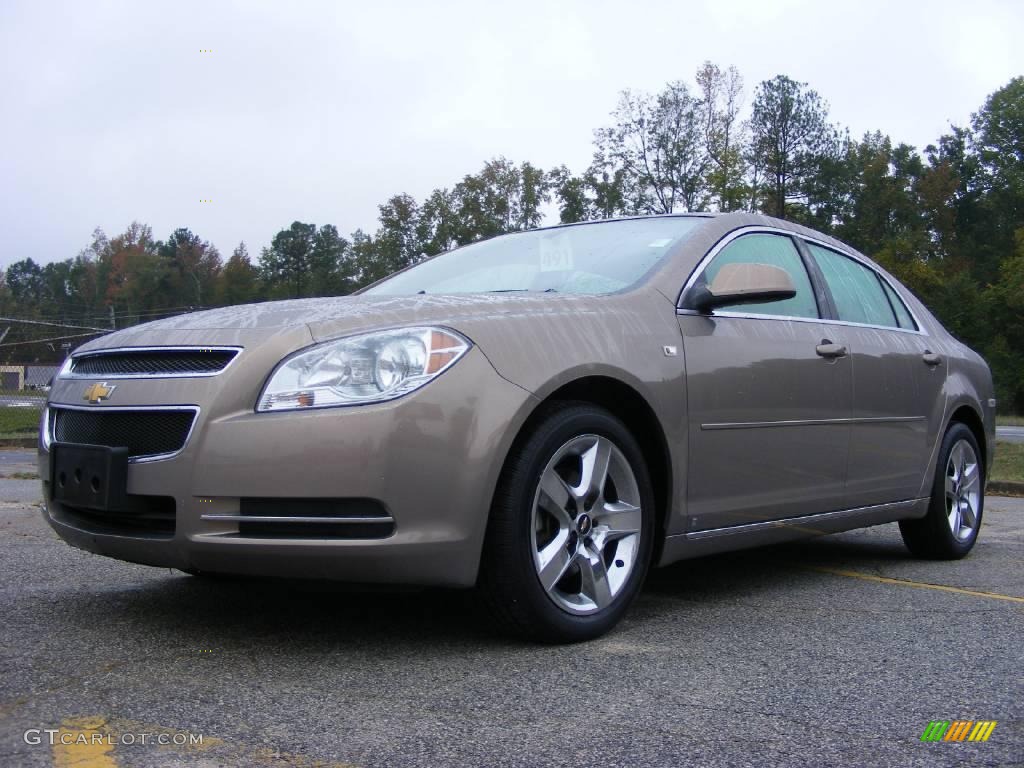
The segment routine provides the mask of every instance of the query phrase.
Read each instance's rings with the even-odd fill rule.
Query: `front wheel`
[[[595,638],[611,629],[620,619],[639,590],[648,569],[653,543],[654,500],[643,453],[628,429],[608,411],[588,404],[561,404],[549,409],[509,458],[502,475],[491,512],[478,586],[492,614],[505,629],[546,642],[574,642]]]
[[[968,554],[975,544],[981,525],[984,502],[984,468],[978,443],[971,430],[963,423],[954,423],[948,429],[940,448],[929,508],[925,518],[900,521],[901,535],[907,547],[917,556],[935,559],[958,559]]]

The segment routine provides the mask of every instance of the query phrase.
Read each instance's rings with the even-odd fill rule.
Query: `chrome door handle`
[[[927,349],[922,356],[922,359],[925,364],[932,367],[939,365],[943,359],[939,355],[934,353]]]
[[[833,359],[843,357],[847,355],[847,349],[845,345],[833,343],[826,339],[816,346],[816,353],[820,356],[829,359]]]

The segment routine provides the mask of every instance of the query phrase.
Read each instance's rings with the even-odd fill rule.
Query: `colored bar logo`
[[[961,742],[965,741],[974,742],[988,741],[998,721],[931,721],[927,726],[919,739],[926,742],[949,741]]]

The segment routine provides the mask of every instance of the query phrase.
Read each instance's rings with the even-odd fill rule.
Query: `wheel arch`
[[[534,426],[552,404],[559,402],[585,402],[604,408],[621,420],[629,430],[641,448],[651,479],[655,500],[655,529],[658,533],[655,538],[652,564],[659,561],[671,511],[673,482],[672,461],[668,440],[653,408],[645,397],[633,386],[617,378],[602,373],[582,376],[560,384],[536,400],[530,413],[519,426],[502,462],[502,470],[523,440],[527,438]]]
[[[950,406],[948,411],[949,415],[945,419],[934,443],[927,470],[918,496],[922,498],[930,496],[935,474],[938,470],[938,465],[942,442],[951,425],[955,423],[961,423],[968,427],[977,441],[983,468],[987,477],[992,454],[990,453],[991,446],[985,432],[984,422],[978,408],[971,401],[959,399]]]
[[[988,470],[988,448],[983,419],[976,409],[971,404],[963,403],[955,407],[947,422],[945,433],[953,423],[962,423],[970,429],[976,440],[980,451],[980,458],[983,463],[986,477]]]

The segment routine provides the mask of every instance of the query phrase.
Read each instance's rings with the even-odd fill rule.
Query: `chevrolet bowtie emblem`
[[[105,383],[94,383],[86,389],[82,398],[92,404],[97,404],[101,401],[109,399],[117,385],[108,385]]]

